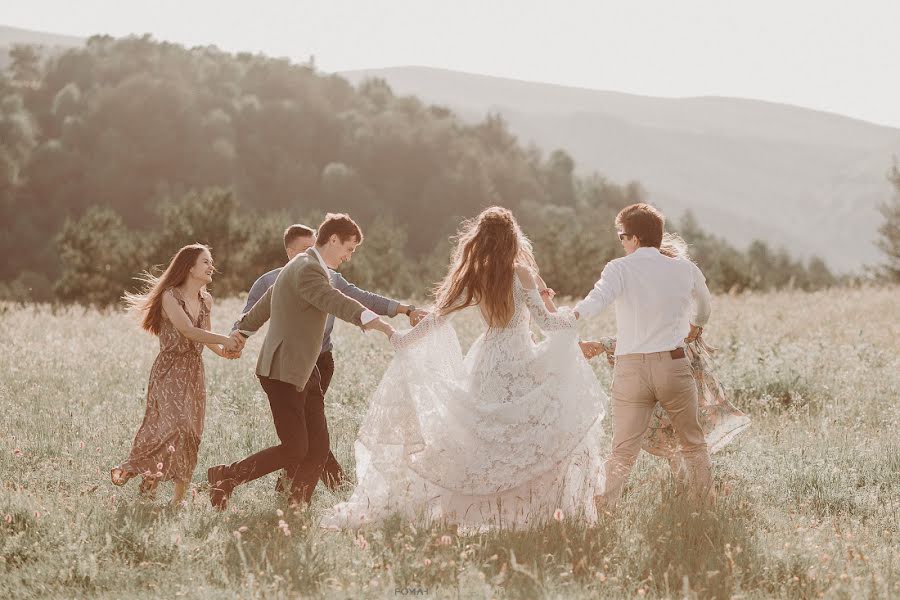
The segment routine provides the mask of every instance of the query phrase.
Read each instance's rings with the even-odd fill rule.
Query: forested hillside
[[[210,243],[221,273],[217,283],[219,294],[244,290],[259,273],[283,261],[279,232],[296,219],[314,225],[325,211],[347,211],[361,222],[368,237],[349,272],[359,284],[397,293],[424,293],[446,265],[448,240],[460,221],[492,203],[515,210],[534,243],[549,282],[562,293],[584,293],[607,260],[620,251],[611,226],[615,211],[629,203],[645,199],[639,183],[613,183],[599,175],[576,177],[574,162],[563,149],[546,156],[517,142],[501,118],[492,115],[476,125],[466,125],[446,108],[426,105],[414,97],[397,97],[382,80],[370,80],[354,87],[341,77],[317,73],[313,67],[258,55],[224,53],[213,47],[192,48],[141,38],[91,37],[84,47],[49,56],[26,46],[13,46],[10,66],[0,81],[0,214],[4,227],[0,242],[2,291],[8,297],[113,302],[139,270],[165,261],[179,245],[197,240]],[[768,287],[787,284],[816,288],[833,280],[819,260],[805,266],[763,245],[742,253],[685,221],[685,236],[697,245],[695,254],[717,289]]]

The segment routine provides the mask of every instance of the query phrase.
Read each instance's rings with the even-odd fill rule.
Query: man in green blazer
[[[238,322],[234,334],[241,342],[265,323],[271,321],[257,362],[256,373],[268,398],[280,444],[263,450],[230,465],[217,465],[208,469],[211,502],[217,509],[225,509],[233,488],[283,468],[291,480],[291,504],[308,503],[324,466],[329,450],[329,440],[319,373],[316,364],[320,351],[327,318],[329,314],[367,330],[375,329],[390,337],[395,330],[374,313],[332,287],[328,271],[349,260],[363,238],[360,228],[347,214],[329,214],[318,230],[315,246],[291,259],[265,294]]]

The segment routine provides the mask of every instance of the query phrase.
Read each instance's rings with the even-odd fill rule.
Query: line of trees
[[[877,231],[879,235],[876,244],[885,255],[886,259],[878,274],[889,281],[900,283],[900,168],[895,160],[894,164],[888,177],[894,187],[894,195],[880,206],[880,211],[884,218],[884,221]]]
[[[383,80],[370,80],[355,88],[340,77],[316,73],[313,67],[251,54],[230,55],[211,47],[185,48],[146,37],[118,39],[95,35],[83,47],[47,58],[34,48],[16,47],[8,71],[0,76],[0,236],[0,295],[19,299],[71,301],[102,305],[114,302],[141,269],[166,262],[177,247],[195,241],[210,243],[220,272],[215,284],[218,295],[244,291],[257,275],[285,261],[279,236],[286,225],[297,220],[314,226],[326,211],[347,211],[363,225],[367,242],[346,273],[358,284],[388,293],[422,295],[446,268],[452,234],[460,222],[486,206],[499,203],[515,211],[533,242],[547,280],[561,293],[577,295],[588,290],[605,262],[621,253],[612,228],[613,217],[624,205],[646,199],[639,183],[616,184],[598,175],[576,177],[574,160],[562,149],[546,155],[517,141],[499,115],[490,115],[476,125],[465,124],[446,108],[426,105],[414,97],[397,97]],[[765,289],[789,285],[812,290],[836,282],[821,259],[802,262],[759,241],[742,251],[703,231],[690,214],[674,225],[693,246],[693,254],[716,290]]]

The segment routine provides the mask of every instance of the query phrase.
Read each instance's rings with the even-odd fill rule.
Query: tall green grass
[[[773,598],[900,598],[898,512],[900,493],[900,405],[900,288],[717,297],[707,341],[719,347],[718,372],[736,403],[754,417],[753,427],[714,459],[719,502],[710,512],[694,513],[673,494],[666,465],[646,455],[639,460],[618,514],[590,528],[571,515],[538,529],[459,537],[453,529],[394,520],[360,533],[322,531],[315,526],[319,512],[350,493],[319,490],[309,511],[292,512],[274,492],[274,478],[265,478],[238,490],[226,514],[211,510],[203,488],[205,466],[237,459],[276,441],[267,405],[252,372],[261,336],[253,337],[242,359],[230,363],[207,353],[208,420],[190,501],[178,510],[166,505],[170,489],[162,485],[158,501],[139,501],[135,483],[121,490],[108,483],[108,469],[125,457],[142,415],[148,375],[157,344],[122,313],[0,305],[5,350],[0,359],[0,597],[270,598],[318,596],[332,598]],[[335,453],[352,474],[352,443],[368,397],[391,358],[386,340],[340,324],[336,333],[336,375],[327,399]],[[240,309],[238,300],[223,300],[214,306],[214,328],[224,331]],[[456,321],[465,345],[480,331],[477,317],[463,314]],[[613,333],[612,314],[584,325],[586,338]],[[607,386],[611,371],[598,360],[594,370]]]

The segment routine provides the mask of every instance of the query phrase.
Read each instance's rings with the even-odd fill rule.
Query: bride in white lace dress
[[[355,445],[357,485],[350,499],[325,512],[323,527],[353,528],[398,514],[404,518],[457,524],[464,531],[532,526],[560,514],[596,520],[593,498],[602,488],[601,424],[607,399],[578,345],[574,317],[567,308],[551,314],[545,306],[536,285],[536,265],[529,245],[510,211],[494,206],[463,225],[450,271],[438,289],[435,310],[415,327],[391,338],[397,353],[372,396]],[[450,320],[456,311],[470,306],[479,308],[487,328],[464,357]],[[533,341],[530,318],[544,331],[545,339],[538,344]]]

